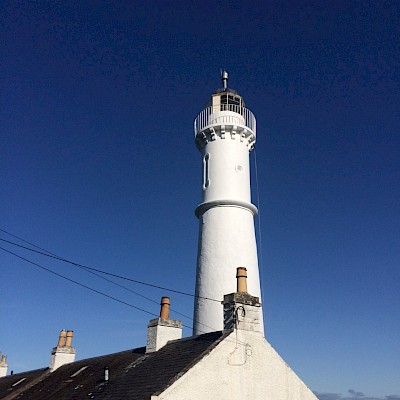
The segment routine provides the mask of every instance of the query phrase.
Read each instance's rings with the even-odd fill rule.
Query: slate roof
[[[32,385],[36,383],[41,379],[46,376],[49,372],[49,368],[44,368],[40,369],[15,374],[0,378],[0,399],[4,399],[8,396],[15,395],[20,392]]]
[[[43,379],[23,392],[12,397],[16,399],[43,400],[72,400],[85,399],[114,400],[122,399],[139,400],[150,400],[151,395],[155,395],[163,391],[198,362],[228,335],[220,332],[213,332],[206,334],[169,342],[157,352],[145,354],[145,347],[113,354],[78,361],[61,367],[52,373],[47,373],[48,369],[38,370],[45,375]],[[8,400],[6,386],[12,384],[11,378],[15,379],[16,375],[0,378],[0,399]],[[109,382],[104,382],[104,369],[107,365],[109,369]]]

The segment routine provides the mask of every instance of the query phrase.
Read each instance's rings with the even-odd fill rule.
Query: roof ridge
[[[24,375],[30,374],[35,372],[44,371],[50,368],[48,367],[41,367],[43,368],[38,368],[26,371],[19,372],[4,376],[2,379],[5,378],[9,378],[13,377],[13,378]]]
[[[80,363],[91,360],[96,360],[107,357],[114,356],[125,353],[134,353],[138,351],[139,350],[145,350],[145,346],[141,346],[141,347],[130,349],[125,350],[113,353],[106,354],[98,356],[92,357],[88,357],[83,359],[75,360],[73,363],[65,364],[61,367],[59,368],[61,368],[67,365],[75,364]]]
[[[209,332],[197,335],[195,335],[178,339],[171,340],[166,343],[174,343],[178,341],[181,342],[190,340],[194,340],[197,338],[205,336],[210,336],[218,334],[221,334],[222,336],[222,331],[212,331],[214,332]]]

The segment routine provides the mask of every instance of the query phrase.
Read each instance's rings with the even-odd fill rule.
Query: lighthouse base
[[[223,329],[223,309],[221,303],[225,294],[236,292],[236,267],[243,267],[247,268],[248,282],[248,293],[261,299],[257,252],[254,225],[253,212],[243,207],[231,205],[221,205],[207,210],[199,217],[199,235],[196,286],[196,294],[194,310],[194,335]],[[261,316],[261,327],[263,325]]]

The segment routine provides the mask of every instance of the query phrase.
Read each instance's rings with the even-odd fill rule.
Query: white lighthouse
[[[248,292],[261,299],[256,241],[255,237],[254,218],[257,214],[257,209],[251,202],[249,153],[254,147],[256,139],[256,120],[252,112],[246,108],[241,96],[227,86],[228,74],[225,70],[222,74],[223,87],[212,94],[204,110],[195,118],[194,127],[196,144],[202,155],[202,202],[194,211],[199,220],[199,236],[196,281],[196,293],[194,311],[194,335],[223,329],[223,323],[221,302],[225,294],[235,292],[236,288],[235,272],[237,267],[246,267],[248,274]]]

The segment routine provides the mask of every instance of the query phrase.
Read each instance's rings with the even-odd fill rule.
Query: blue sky
[[[397,399],[400,394],[399,290],[400,228],[399,150],[400,66],[400,5],[396,1],[218,2],[24,2],[5,1],[1,4],[0,181],[0,228],[66,258],[110,272],[165,287],[194,293],[198,224],[193,212],[201,197],[201,158],[194,144],[193,121],[212,92],[220,86],[219,70],[226,67],[230,74],[230,86],[237,89],[258,119],[257,158],[260,200],[261,250],[266,336],[280,355],[322,399]],[[1,348],[14,372],[46,366],[61,328],[73,329],[79,359],[143,345],[149,315],[95,294],[1,251]],[[1,246],[68,277],[155,314],[164,291],[117,280],[130,289],[154,300],[155,304],[67,264],[36,255],[2,242]],[[192,317],[193,298],[171,293],[172,308]],[[0,238],[22,243],[2,231]],[[253,199],[256,203],[256,187],[253,175]],[[191,326],[191,319],[183,318],[184,325]]]

